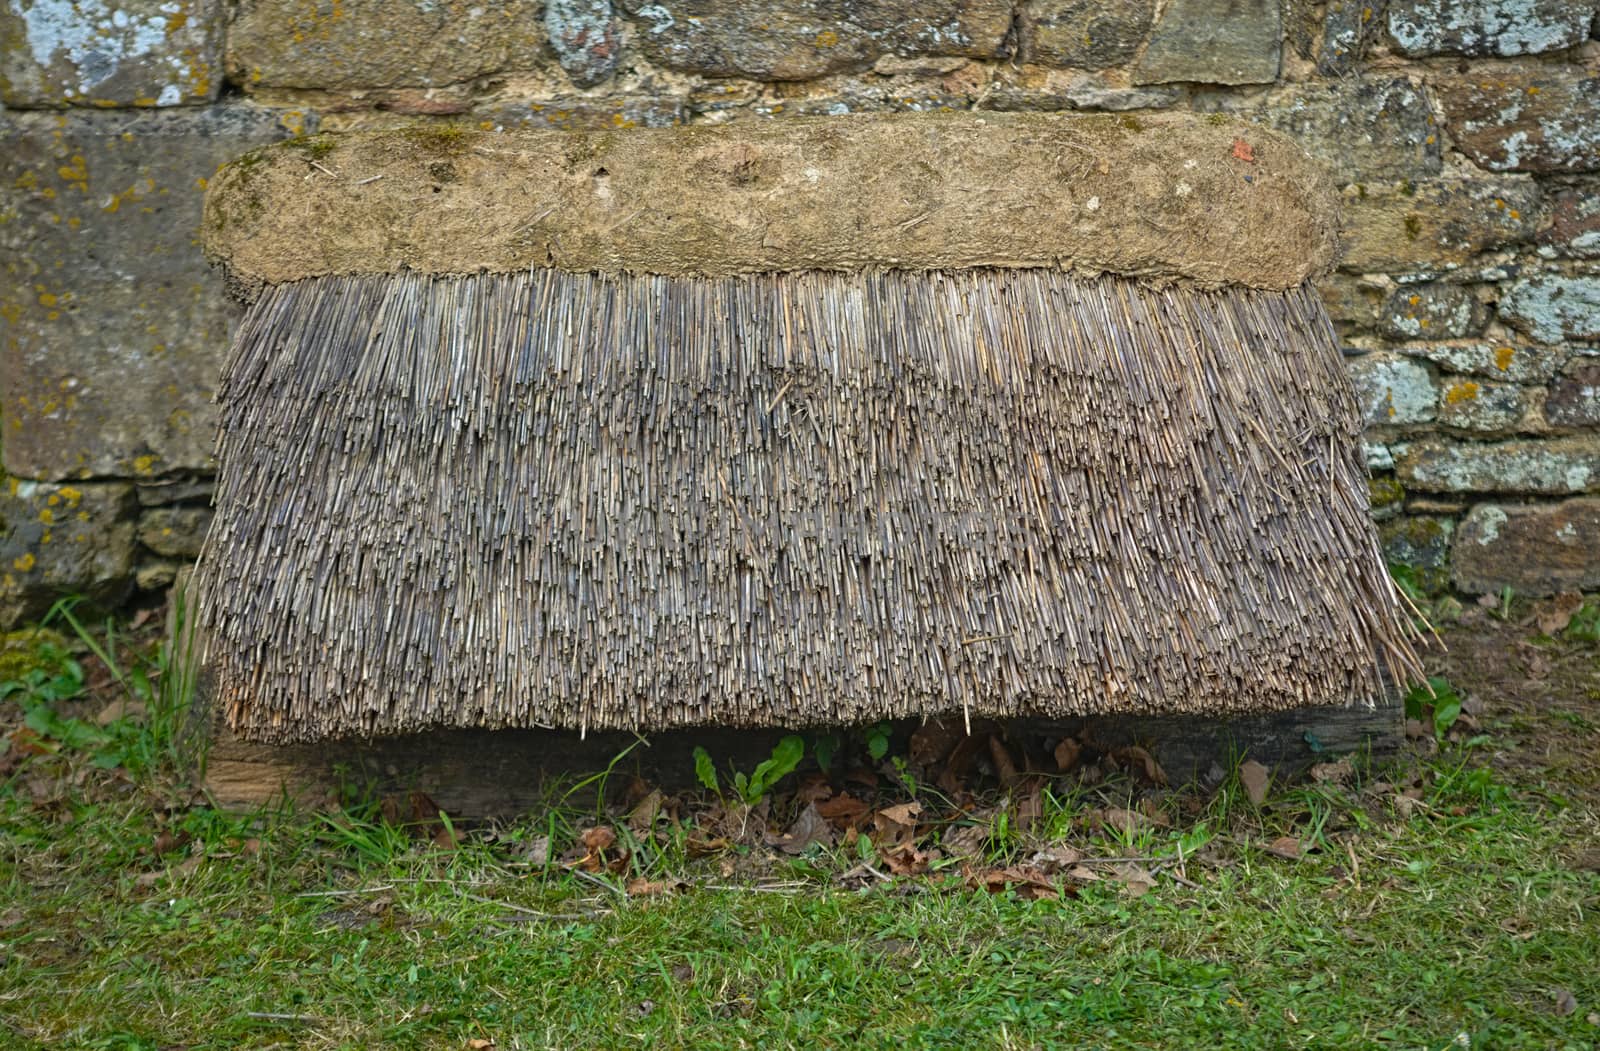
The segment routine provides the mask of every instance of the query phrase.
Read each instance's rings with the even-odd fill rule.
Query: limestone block
[[[1281,60],[1282,25],[1279,0],[1171,0],[1159,19],[1146,51],[1132,73],[1136,84],[1187,82],[1228,85],[1270,83],[1277,78]]]
[[[1511,70],[1495,75],[1443,77],[1432,83],[1444,108],[1447,127],[1458,148],[1476,164],[1497,171],[1568,172],[1600,170],[1600,76],[1582,76],[1539,70]]]
[[[1039,64],[1094,70],[1122,65],[1131,60],[1151,28],[1155,6],[1154,0],[1129,0],[1123,3],[1107,4],[1097,0],[1030,0],[1022,8],[1025,60]]]
[[[11,478],[0,482],[0,627],[42,616],[54,601],[68,594],[81,594],[100,605],[113,605],[125,596],[132,581],[134,547],[133,513],[136,507],[131,484],[107,484],[55,485]]]
[[[1399,51],[1414,58],[1445,54],[1500,57],[1536,54],[1573,47],[1586,39],[1596,6],[1588,0],[1388,0],[1387,27]]]
[[[1396,354],[1375,353],[1359,356],[1346,363],[1361,406],[1363,423],[1368,426],[1420,424],[1432,421],[1436,413],[1438,393],[1431,374],[1427,368],[1411,358]]]
[[[1515,282],[1501,298],[1498,308],[1500,316],[1514,327],[1541,342],[1552,343],[1575,340],[1600,340],[1600,276],[1535,275]]]
[[[1407,488],[1436,492],[1491,492],[1542,495],[1580,494],[1600,490],[1600,434],[1541,441],[1519,440],[1491,443],[1469,443],[1431,438],[1411,444],[1403,454],[1396,457],[1396,474]]]
[[[1506,586],[1523,595],[1538,596],[1600,588],[1600,499],[1589,498],[1526,506],[1484,504],[1473,507],[1460,525],[1450,562],[1455,587],[1465,592],[1497,594]]]
[[[1540,199],[1538,186],[1524,178],[1464,178],[1446,177],[1396,185],[1347,187],[1341,202],[1341,234],[1345,249],[1340,266],[1352,272],[1391,271],[1455,267],[1466,263],[1485,250],[1530,243],[1537,231]]]
[[[1391,296],[1385,306],[1380,324],[1384,335],[1397,340],[1420,339],[1444,339],[1466,337],[1482,328],[1485,312],[1470,289],[1461,286],[1437,283],[1401,286]]]

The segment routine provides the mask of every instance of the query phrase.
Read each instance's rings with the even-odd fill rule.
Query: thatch
[[[1417,668],[1370,523],[1355,405],[1321,301],[1312,290],[1157,288],[1124,278],[1081,279],[1056,270],[810,273],[696,279],[536,271],[463,277],[400,275],[314,278],[265,288],[245,318],[221,389],[219,513],[200,568],[211,665],[227,720],[244,735],[272,741],[453,726],[653,729],[686,725],[804,725],[947,713],[989,716],[1240,712],[1369,701]]]
[[[250,153],[217,173],[208,188],[204,227],[206,248],[248,296],[264,285],[319,276],[413,270],[429,273],[511,272],[540,266],[571,271],[715,277],[770,272],[1055,267],[1086,277],[1104,272],[1212,287],[1293,288],[1328,268],[1335,253],[1334,194],[1326,177],[1287,137],[1226,117],[952,113],[855,116],[604,132],[529,131],[501,134],[437,127],[293,140]]]

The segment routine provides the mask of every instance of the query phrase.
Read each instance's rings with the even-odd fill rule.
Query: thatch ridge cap
[[[1335,196],[1326,177],[1288,137],[1252,125],[1185,114],[1145,116],[962,113],[808,118],[662,129],[494,132],[433,126],[298,139],[253,151],[226,166],[209,183],[203,228],[206,250],[242,292],[312,276],[416,270],[429,273],[510,272],[540,265],[569,271],[704,276],[801,270],[1051,268],[1082,275],[1106,273],[1201,286],[1294,287],[1328,269],[1336,251]]]

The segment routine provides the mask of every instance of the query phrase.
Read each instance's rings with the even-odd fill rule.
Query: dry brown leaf
[[[880,854],[880,858],[886,869],[893,875],[917,875],[928,870],[928,855],[911,844],[905,844]]]
[[[1239,779],[1251,802],[1256,806],[1261,806],[1266,798],[1271,779],[1270,770],[1256,760],[1248,760],[1239,766]]]
[[[523,852],[523,860],[531,866],[543,867],[550,861],[550,835],[543,835],[530,840]]]
[[[103,728],[118,720],[141,721],[147,716],[146,706],[141,702],[125,698],[118,698],[110,702],[97,716],[96,723]]]
[[[942,762],[950,756],[963,734],[959,724],[938,719],[925,723],[912,733],[908,745],[908,757],[913,764],[925,769]]]
[[[975,824],[960,827],[947,831],[941,838],[940,845],[946,854],[959,858],[980,856],[986,849],[990,835],[990,829],[987,824],[979,825]]]
[[[1114,750],[1113,757],[1125,768],[1140,775],[1150,784],[1161,786],[1167,785],[1167,778],[1164,771],[1150,752],[1144,748],[1136,745],[1131,745]]]
[[[625,892],[631,897],[645,897],[656,896],[676,891],[682,886],[681,882],[674,880],[651,881],[641,878],[635,878],[625,883]]]
[[[1318,783],[1347,784],[1354,776],[1354,768],[1348,758],[1342,758],[1334,762],[1316,764],[1311,767],[1309,772],[1312,779]]]
[[[581,841],[586,850],[592,853],[602,852],[614,845],[617,839],[615,831],[609,826],[600,825],[586,829],[581,835]]]
[[[1043,811],[1042,790],[1038,784],[1034,784],[1015,802],[1014,815],[1017,828],[1024,831],[1030,828],[1034,822],[1042,816]]]
[[[859,826],[870,812],[870,805],[846,793],[841,794],[815,804],[817,812],[836,828],[841,829]]]
[[[1102,880],[1102,876],[1090,866],[1076,865],[1067,870],[1066,874],[1069,878],[1081,882],[1097,882]]]
[[[492,1039],[480,1038],[470,1038],[467,1043],[468,1051],[491,1051],[496,1045]]]
[[[990,735],[988,739],[988,749],[995,768],[996,774],[1003,786],[1009,786],[1014,783],[1018,776],[1016,765],[1004,743],[996,735]]]
[[[999,893],[1011,887],[1020,897],[1031,900],[1054,900],[1059,897],[1059,890],[1045,874],[1029,866],[1009,866],[1002,868],[990,869],[969,878],[969,883],[983,888],[991,893]]]
[[[1302,855],[1301,842],[1294,836],[1281,836],[1274,840],[1264,848],[1267,853],[1290,860],[1298,860]]]
[[[1128,864],[1114,866],[1113,874],[1122,885],[1122,891],[1126,896],[1139,897],[1151,890],[1155,882],[1155,876],[1142,866]]]
[[[1137,811],[1121,808],[1110,807],[1091,813],[1091,821],[1096,817],[1104,824],[1126,835],[1130,835],[1144,827],[1148,823],[1148,819]]]
[[[1572,618],[1583,606],[1583,596],[1577,592],[1565,592],[1555,596],[1535,607],[1534,618],[1539,631],[1546,635],[1554,635],[1566,629]]]
[[[787,830],[782,835],[769,835],[765,837],[766,843],[790,854],[800,854],[815,843],[828,847],[835,845],[834,833],[815,804],[808,804],[799,814]]]
[[[1231,154],[1236,159],[1254,164],[1255,158],[1254,148],[1242,138],[1234,138],[1232,145]]]
[[[1030,860],[1031,864],[1046,872],[1062,870],[1076,865],[1084,856],[1081,851],[1063,844],[1053,844],[1034,853]]]
[[[1082,754],[1082,746],[1077,740],[1071,737],[1061,739],[1052,752],[1059,772],[1067,772],[1076,766]]]
[[[659,789],[652,789],[631,809],[626,818],[627,826],[636,833],[642,834],[651,830],[661,812],[664,798]]]

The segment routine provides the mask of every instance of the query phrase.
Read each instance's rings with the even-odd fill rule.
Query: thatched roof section
[[[228,720],[246,736],[275,740],[448,726],[614,728],[826,724],[952,711],[994,716],[1188,712],[1214,714],[1369,701],[1381,694],[1380,665],[1400,678],[1416,665],[1369,520],[1357,412],[1321,302],[1312,290],[1212,292],[1046,270],[813,273],[698,279],[582,274],[545,269],[500,275],[315,278],[265,289],[246,317],[223,386],[218,515],[200,570],[211,663]]]
[[[836,117],[598,133],[531,131],[500,134],[437,128],[294,140],[247,154],[211,179],[203,222],[206,247],[248,296],[262,286],[320,276],[411,270],[435,274],[521,271],[534,267],[586,272],[708,276],[807,271],[1059,268],[1082,276],[1111,273],[1210,287],[1293,288],[1330,266],[1336,247],[1332,193],[1323,176],[1289,140],[1265,129],[1220,117],[1015,114]]]

